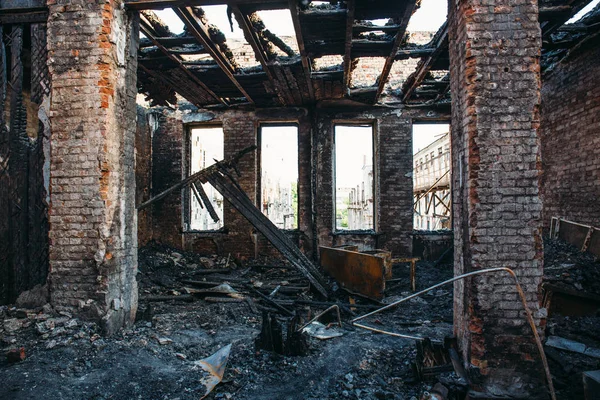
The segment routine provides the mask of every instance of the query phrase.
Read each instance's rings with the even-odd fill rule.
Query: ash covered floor
[[[412,366],[417,354],[414,341],[369,332],[350,327],[351,314],[361,315],[380,306],[337,289],[331,302],[347,305],[351,297],[357,304],[342,307],[343,336],[324,341],[308,337],[309,351],[307,356],[284,356],[255,348],[255,339],[260,332],[263,311],[269,311],[285,325],[286,318],[279,314],[254,291],[268,295],[280,286],[272,298],[288,310],[293,310],[306,319],[328,308],[306,289],[307,281],[279,259],[265,259],[244,263],[225,258],[203,257],[155,245],[139,250],[139,290],[140,296],[139,318],[134,327],[108,338],[102,337],[98,326],[53,311],[48,305],[41,309],[0,308],[0,344],[3,351],[24,347],[26,356],[24,361],[10,363],[5,356],[0,359],[0,399],[26,399],[50,397],[60,399],[198,399],[202,390],[199,371],[194,362],[210,355],[229,343],[233,344],[223,380],[206,398],[213,399],[418,399],[440,379],[447,384],[457,380],[452,371],[427,382],[416,379]],[[394,310],[372,317],[367,323],[378,328],[441,340],[452,333],[452,284],[404,304]],[[599,359],[563,350],[546,347],[559,399],[581,399],[581,372],[600,368]],[[587,346],[599,348],[600,317],[596,315],[581,317],[552,316],[548,321],[547,334],[584,342]],[[560,244],[546,243],[546,263],[550,280],[567,273],[563,280],[571,286],[579,282],[588,275],[573,273],[573,265],[584,264],[589,269],[599,269],[598,263]],[[452,264],[443,264],[433,268],[431,263],[420,262],[417,269],[417,290],[451,278]],[[188,294],[185,288],[210,287],[210,282],[227,283],[249,301],[211,302],[216,295]],[[407,264],[396,264],[393,270],[395,282],[388,284],[386,303],[409,294],[409,270]],[[451,398],[459,398],[457,393],[451,393]]]

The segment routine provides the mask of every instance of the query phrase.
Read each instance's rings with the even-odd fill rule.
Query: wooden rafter
[[[193,9],[189,7],[183,8],[175,8],[173,10],[183,22],[189,31],[208,52],[230,80],[250,103],[255,103],[236,78],[234,75],[234,69],[228,59],[211,39],[207,28],[194,13]]]
[[[261,65],[283,106],[293,104],[293,100],[284,91],[275,75],[271,69],[268,61],[266,52],[261,43],[247,15],[242,12],[237,5],[232,5],[231,8],[241,28],[257,59]]]
[[[287,4],[285,0],[129,0],[125,3],[127,8],[134,10],[157,9],[199,6],[224,5],[228,4],[243,5],[249,5],[265,7],[265,6],[269,9],[283,9],[287,7]]]
[[[412,0],[406,6],[404,14],[401,20],[398,24],[399,28],[398,28],[392,49],[389,56],[387,57],[378,81],[378,88],[374,99],[374,103],[377,102],[384,89],[386,84],[398,51],[402,43],[407,26],[416,6],[416,1]]]
[[[154,31],[150,23],[145,18],[143,15],[140,15],[140,29],[143,34],[154,43],[155,46],[160,50],[191,78],[193,82],[197,84],[208,94],[219,102],[226,105],[223,99],[219,97],[198,78],[190,71],[185,67],[179,57],[178,57],[173,54],[160,43],[157,40],[154,35]]]
[[[315,100],[314,90],[311,77],[311,68],[310,61],[307,54],[303,37],[302,30],[299,18],[299,12],[296,0],[289,0],[289,5],[291,16],[293,23],[297,42],[307,83],[310,100],[312,102],[316,101]]]
[[[448,32],[447,23],[444,24],[436,35],[435,50],[428,56],[420,61],[415,72],[412,73],[407,79],[402,88],[402,102],[406,102],[412,95],[418,86],[420,86],[437,59],[444,51],[448,44]]]
[[[542,39],[548,39],[550,35],[562,26],[578,12],[586,6],[591,0],[569,0],[568,4],[551,7],[539,7],[539,20],[542,27]]]
[[[354,22],[355,4],[355,0],[347,0],[346,32],[344,60],[343,63],[344,68],[343,85],[344,94],[347,94],[350,83],[352,70],[352,59],[351,57]]]

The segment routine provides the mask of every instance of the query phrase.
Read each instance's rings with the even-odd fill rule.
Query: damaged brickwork
[[[385,248],[400,256],[411,255],[412,240],[412,124],[414,120],[447,120],[448,114],[416,109],[396,110],[375,109],[370,111],[346,112],[295,108],[248,111],[240,110],[219,111],[197,110],[193,107],[174,112],[165,109],[150,111],[148,115],[154,115],[157,122],[152,135],[152,194],[156,195],[183,178],[187,172],[188,150],[186,146],[189,128],[196,126],[223,126],[225,158],[248,146],[258,144],[258,133],[261,123],[296,123],[298,128],[299,174],[298,184],[299,202],[299,230],[286,232],[308,256],[316,257],[315,249],[320,245],[329,246],[357,243],[362,249]],[[333,132],[335,123],[371,123],[374,128],[377,167],[375,184],[377,223],[373,231],[339,233],[334,230],[333,143]],[[155,240],[175,247],[207,254],[230,254],[237,258],[248,259],[258,254],[275,255],[276,251],[227,201],[224,212],[225,227],[217,232],[186,231],[186,212],[190,194],[185,190],[173,194],[153,205],[151,237]],[[242,176],[237,179],[244,190],[255,203],[260,189],[258,160],[255,153],[242,158],[239,166]],[[149,237],[148,232],[140,232],[140,236]]]
[[[90,2],[77,0],[60,2],[50,0],[49,5],[48,37],[49,65],[52,82],[50,117],[52,129],[51,149],[50,264],[51,302],[56,309],[77,312],[101,321],[106,332],[110,333],[133,322],[137,306],[137,289],[135,277],[137,268],[137,236],[135,201],[134,148],[135,143],[137,46],[138,33],[133,15],[123,11],[119,2],[109,1]]]
[[[600,196],[600,121],[600,97],[595,89],[600,83],[600,48],[594,40],[589,40],[575,52],[556,66],[553,71],[544,75],[542,90],[540,134],[542,143],[543,178],[542,182],[544,206],[543,211],[544,229],[549,230],[551,217],[558,217],[589,225],[600,226],[600,208],[597,203]]]
[[[539,194],[540,146],[538,134],[540,91],[539,58],[541,45],[537,1],[527,4],[511,1],[494,2],[470,0],[451,4],[449,15],[452,109],[453,194],[455,247],[455,275],[491,267],[507,267],[514,269],[527,295],[528,303],[541,327],[543,314],[539,312],[538,291],[542,276],[541,203]],[[455,330],[467,365],[480,371],[485,391],[498,394],[522,393],[533,389],[539,394],[539,385],[541,378],[531,371],[538,371],[537,352],[522,316],[521,305],[509,275],[477,276],[455,284],[454,314]]]

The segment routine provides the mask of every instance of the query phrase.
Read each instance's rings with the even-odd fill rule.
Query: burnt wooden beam
[[[396,55],[395,60],[404,60],[412,58],[419,58],[431,55],[435,50],[435,48],[426,47],[427,48],[404,49],[399,49]]]
[[[10,176],[9,192],[10,196],[10,217],[9,225],[12,274],[9,278],[14,296],[24,289],[29,276],[28,265],[28,221],[29,145],[29,138],[27,134],[27,112],[23,102],[23,85],[24,71],[22,59],[24,25],[13,25],[9,38],[11,50],[10,115],[10,129],[8,169]]]
[[[191,175],[174,185],[148,200],[136,207],[138,211],[151,205],[159,201],[169,195],[169,194],[188,186],[193,182],[199,181],[206,182],[208,176],[222,168],[230,168],[237,164],[243,156],[256,150],[256,146],[252,145],[238,152],[234,155],[216,163]]]
[[[287,2],[284,0],[130,0],[125,2],[126,8],[134,10],[159,9],[185,7],[201,6],[222,5],[234,4],[237,5],[248,5],[262,9],[274,10],[275,9],[283,9],[287,8]]]
[[[172,37],[155,37],[156,40],[167,48],[189,44],[195,44],[200,47],[197,42],[196,38],[189,36],[183,36],[181,37],[176,36]],[[154,45],[150,40],[142,38],[140,41],[140,48],[154,46]]]
[[[381,31],[385,33],[395,33],[402,27],[398,25],[388,25],[382,26],[370,25],[363,23],[358,23],[353,25],[353,34],[356,35],[360,33],[367,32],[376,32]]]
[[[0,277],[0,303],[7,304],[13,302],[11,290],[12,285],[9,281],[12,271],[10,256],[10,195],[9,191],[10,181],[8,173],[9,142],[9,134],[5,124],[5,106],[7,83],[6,78],[7,64],[5,47],[3,38],[4,38],[5,25],[0,24]]]
[[[0,8],[0,24],[14,24],[37,23],[47,22],[48,16],[48,9],[44,5],[43,7],[21,8]]]
[[[558,6],[543,7],[539,7],[539,19],[542,29],[542,39],[547,40],[551,34],[557,30],[590,2],[590,0],[568,0],[566,4]]]
[[[406,102],[411,97],[413,93],[425,78],[437,59],[448,46],[448,32],[447,21],[436,34],[435,41],[435,51],[425,58],[422,59],[419,63],[416,70],[409,76],[403,85],[402,90],[402,102]]]
[[[198,201],[202,207],[203,203],[214,222],[218,222],[220,219],[216,211],[212,205],[208,196],[204,190],[201,183],[196,184],[196,182],[192,182],[191,185],[192,190],[196,196],[202,199]]]
[[[401,45],[410,19],[416,7],[416,0],[406,1],[404,13],[401,20],[398,25],[399,27],[390,54],[386,59],[385,63],[379,78],[377,91],[375,95],[374,103],[376,103],[383,91],[386,84],[397,53]]]
[[[355,4],[355,0],[347,0],[347,6],[345,45],[343,67],[344,67],[343,86],[343,90],[345,96],[348,92],[348,89],[350,84],[352,71],[352,41],[354,24]]]
[[[220,103],[226,105],[225,101],[218,96],[190,71],[183,65],[181,60],[167,49],[160,43],[156,39],[152,33],[153,29],[145,19],[143,15],[140,15],[140,29],[143,34],[154,43],[155,46],[157,47],[170,59],[195,83],[211,97],[212,97]]]
[[[305,44],[302,32],[302,29],[299,18],[299,12],[296,0],[289,0],[289,6],[292,20],[294,27],[297,42],[305,76],[309,94],[310,99],[311,103],[315,101],[314,87],[313,86],[311,76],[311,67],[307,52],[306,51]]]
[[[207,51],[213,58],[229,79],[250,103],[255,103],[236,78],[234,75],[235,70],[229,61],[229,60],[211,39],[207,28],[204,24],[194,13],[193,9],[190,7],[185,7],[181,8],[174,8],[173,10],[183,22],[190,32]]]
[[[231,5],[231,9],[249,44],[250,44],[257,59],[260,63],[283,106],[295,103],[291,97],[282,87],[282,82],[279,81],[271,69],[268,61],[266,52],[261,43],[247,15],[242,12],[237,5]]]

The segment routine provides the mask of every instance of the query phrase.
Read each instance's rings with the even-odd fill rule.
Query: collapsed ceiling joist
[[[139,87],[155,104],[171,103],[174,91],[197,106],[252,104],[259,107],[282,106],[304,106],[327,100],[346,99],[365,104],[377,103],[446,106],[450,104],[447,24],[443,25],[429,43],[419,45],[409,41],[406,33],[409,20],[421,3],[413,0],[399,2],[358,0],[336,1],[321,4],[294,0],[283,1],[233,0],[228,2],[227,14],[235,18],[247,42],[248,49],[259,64],[237,64],[224,34],[207,20],[200,6],[223,4],[223,0],[138,0],[125,3],[130,9],[142,11],[142,31],[146,37],[141,40]],[[549,0],[540,2],[539,15],[544,41],[543,54],[556,57],[560,49],[568,49],[581,32],[594,28],[589,26],[569,27],[563,24],[590,1],[581,0]],[[294,29],[293,47],[289,38],[276,36],[261,19],[257,11],[280,10],[290,13]],[[177,36],[161,26],[160,20],[149,9],[172,8],[185,25],[185,31]],[[364,57],[384,60],[374,66],[376,80],[368,82],[353,80],[353,71]],[[412,59],[419,60],[413,73],[394,77],[400,63]],[[316,60],[325,60],[319,69],[315,68]]]

